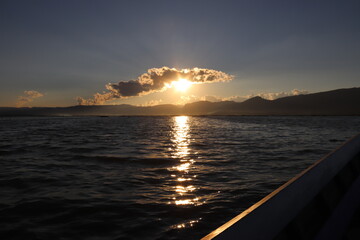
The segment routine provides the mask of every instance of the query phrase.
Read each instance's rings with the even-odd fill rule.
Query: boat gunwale
[[[300,211],[320,192],[323,187],[335,177],[338,172],[358,154],[360,147],[360,133],[353,137],[317,161],[266,196],[248,208],[201,239],[201,240],[220,239],[233,239],[234,236],[238,237],[240,236],[244,239],[257,239],[261,240],[274,238],[296,215]],[[282,199],[290,195],[292,202],[297,202],[296,205],[287,204],[292,206],[292,210],[289,207],[280,209],[281,214],[286,213],[286,216],[279,214],[279,211],[275,211],[274,207],[279,209],[279,203],[283,202]],[[313,183],[312,188],[306,188],[307,192],[305,200],[304,198],[304,189],[309,183]],[[259,232],[261,229],[261,236],[254,234],[254,225]],[[273,212],[272,221],[266,220],[262,217],[270,216]],[[296,195],[300,195],[303,197],[302,201],[296,201]],[[338,161],[344,154],[347,156],[344,160]],[[295,190],[300,187],[302,190],[300,194]],[[280,217],[274,219],[274,215]],[[275,227],[268,225],[277,225]],[[316,182],[313,182],[314,178]]]

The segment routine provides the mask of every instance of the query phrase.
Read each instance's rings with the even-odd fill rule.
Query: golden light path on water
[[[189,145],[191,141],[190,132],[190,125],[188,116],[177,116],[173,117],[172,138],[173,145],[172,150],[172,157],[180,160],[179,161],[178,164],[169,169],[173,174],[171,175],[176,183],[174,187],[174,195],[172,203],[178,206],[197,206],[203,204],[199,201],[199,197],[196,196],[196,187],[191,184],[191,182],[196,176],[191,170],[194,168],[195,160],[191,157]],[[201,219],[193,220],[183,223],[174,226],[177,228],[184,228],[188,226],[192,227],[196,223]]]

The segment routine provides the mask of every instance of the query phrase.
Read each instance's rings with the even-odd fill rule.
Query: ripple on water
[[[0,142],[0,239],[198,239],[262,198],[268,193],[355,134],[360,131],[360,117],[256,117],[178,117],[118,117],[102,118],[90,117],[68,118],[26,118],[0,119],[0,130],[4,136]]]

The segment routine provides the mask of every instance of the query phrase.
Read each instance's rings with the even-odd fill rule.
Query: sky
[[[360,1],[311,1],[275,0],[271,1],[243,0],[232,1],[224,0],[191,0],[113,1],[73,0],[1,0],[0,5],[0,106],[69,106],[78,104],[79,99],[91,100],[96,93],[103,94],[110,93],[106,86],[121,86],[132,81],[139,82],[139,77],[150,69],[166,67],[181,72],[196,69],[214,70],[232,77],[226,81],[206,81],[200,84],[194,84],[186,91],[178,91],[173,87],[157,89],[132,96],[120,96],[117,91],[105,104],[127,104],[146,105],[171,103],[182,104],[191,101],[211,99],[234,100],[256,95],[269,96],[281,96],[296,93],[315,92],[360,86]]]

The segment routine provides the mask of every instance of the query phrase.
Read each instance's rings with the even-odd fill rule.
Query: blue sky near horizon
[[[198,67],[218,70],[236,76],[231,82],[195,85],[185,93],[178,93],[170,89],[165,92],[115,101],[115,103],[144,104],[151,101],[165,103],[174,103],[180,99],[190,96],[199,99],[203,96],[229,97],[271,92],[286,92],[297,89],[313,92],[335,89],[360,86],[360,1],[206,1],[143,1],[104,1],[36,0],[32,1],[2,0],[0,6],[0,106],[15,106],[18,98],[24,91],[31,90],[39,91],[45,95],[31,102],[31,106],[64,106],[76,104],[76,97],[91,97],[94,93],[105,91],[105,84],[133,80],[150,68],[166,66],[180,68],[189,68]]]

